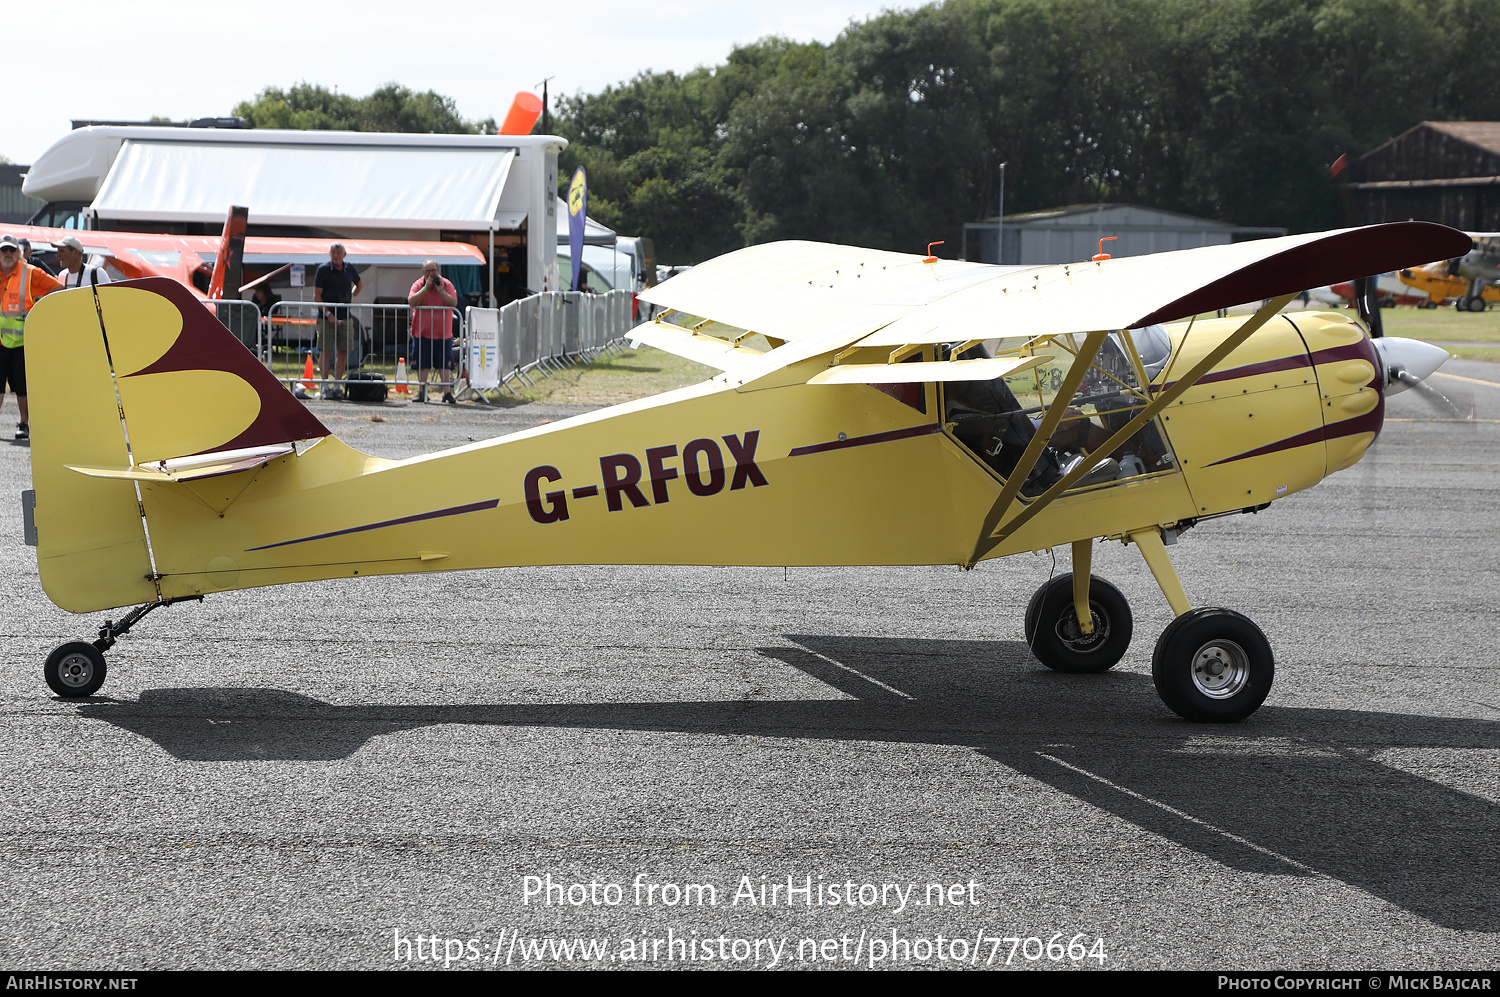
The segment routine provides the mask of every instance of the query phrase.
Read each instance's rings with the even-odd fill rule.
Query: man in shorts
[[[36,299],[60,287],[60,283],[39,268],[24,261],[22,248],[16,238],[7,234],[0,238],[0,405],[7,383],[18,398],[19,424],[14,436],[16,440],[29,440],[29,413],[25,375],[24,348],[24,327],[26,317]]]
[[[426,401],[426,387],[429,373],[436,370],[441,372],[444,387],[443,402],[456,404],[451,381],[451,363],[453,310],[457,304],[456,289],[452,283],[441,276],[439,266],[434,259],[424,261],[421,278],[412,285],[407,300],[412,309],[411,340],[412,365],[416,370],[420,385],[418,401]]]
[[[362,282],[354,265],[345,263],[346,249],[341,243],[332,243],[329,248],[330,262],[319,266],[315,275],[315,301],[335,306],[318,311],[317,336],[325,398],[336,400],[345,396],[338,384],[345,378],[354,325],[347,306],[362,288]],[[329,384],[330,366],[334,373],[334,384]]]

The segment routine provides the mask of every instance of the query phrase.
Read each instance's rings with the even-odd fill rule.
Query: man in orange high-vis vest
[[[24,332],[25,318],[37,298],[62,286],[56,279],[24,261],[18,240],[13,235],[0,236],[0,406],[3,406],[4,391],[7,384],[17,397],[20,419],[15,435],[16,440],[29,440],[29,416],[25,375],[24,350]]]

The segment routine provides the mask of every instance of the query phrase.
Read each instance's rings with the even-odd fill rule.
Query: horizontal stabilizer
[[[197,455],[190,457],[158,461],[152,464],[123,467],[105,467],[74,465],[65,465],[71,470],[92,477],[159,482],[182,482],[219,476],[258,468],[278,457],[295,453],[295,447],[289,444]]]
[[[1054,359],[1051,355],[1020,357],[886,364],[853,364],[837,366],[819,373],[808,380],[808,384],[845,384],[860,383],[869,384],[970,381],[991,380],[1014,372],[1026,370]]]

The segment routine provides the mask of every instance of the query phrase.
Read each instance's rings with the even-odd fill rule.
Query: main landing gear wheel
[[[58,695],[65,698],[80,698],[93,695],[104,683],[106,676],[106,666],[104,656],[93,644],[81,641],[74,641],[59,646],[47,658],[44,667],[44,677],[49,687]]]
[[[1260,629],[1245,616],[1227,609],[1199,608],[1177,617],[1160,636],[1153,655],[1152,677],[1159,696],[1168,707],[1188,721],[1216,723],[1238,722],[1254,713],[1267,698],[1275,674],[1271,646]]]
[[[1117,588],[1105,580],[1090,575],[1089,595],[1093,632],[1085,635],[1080,627],[1073,596],[1073,575],[1069,573],[1051,579],[1037,590],[1030,601],[1024,619],[1024,630],[1027,643],[1038,660],[1053,670],[1070,673],[1096,673],[1105,671],[1117,663],[1128,648],[1132,634],[1132,616],[1127,600]]]

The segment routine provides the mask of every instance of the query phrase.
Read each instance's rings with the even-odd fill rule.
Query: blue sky
[[[502,118],[515,91],[531,88],[550,75],[552,93],[593,92],[649,69],[681,71],[721,62],[734,45],[775,34],[801,41],[830,41],[852,21],[863,21],[884,9],[918,6],[857,0],[758,0],[752,4],[702,0],[577,0],[556,4],[502,2],[480,5],[402,3],[377,0],[356,4],[290,3],[274,0],[252,6],[196,5],[136,0],[117,4],[90,3],[75,16],[68,4],[11,4],[3,17],[28,54],[8,56],[7,65],[21,68],[21,93],[12,92],[0,138],[0,155],[29,164],[69,129],[70,118],[143,119],[156,114],[178,119],[224,114],[268,85],[286,86],[305,80],[362,96],[388,81],[452,96],[467,119]]]

